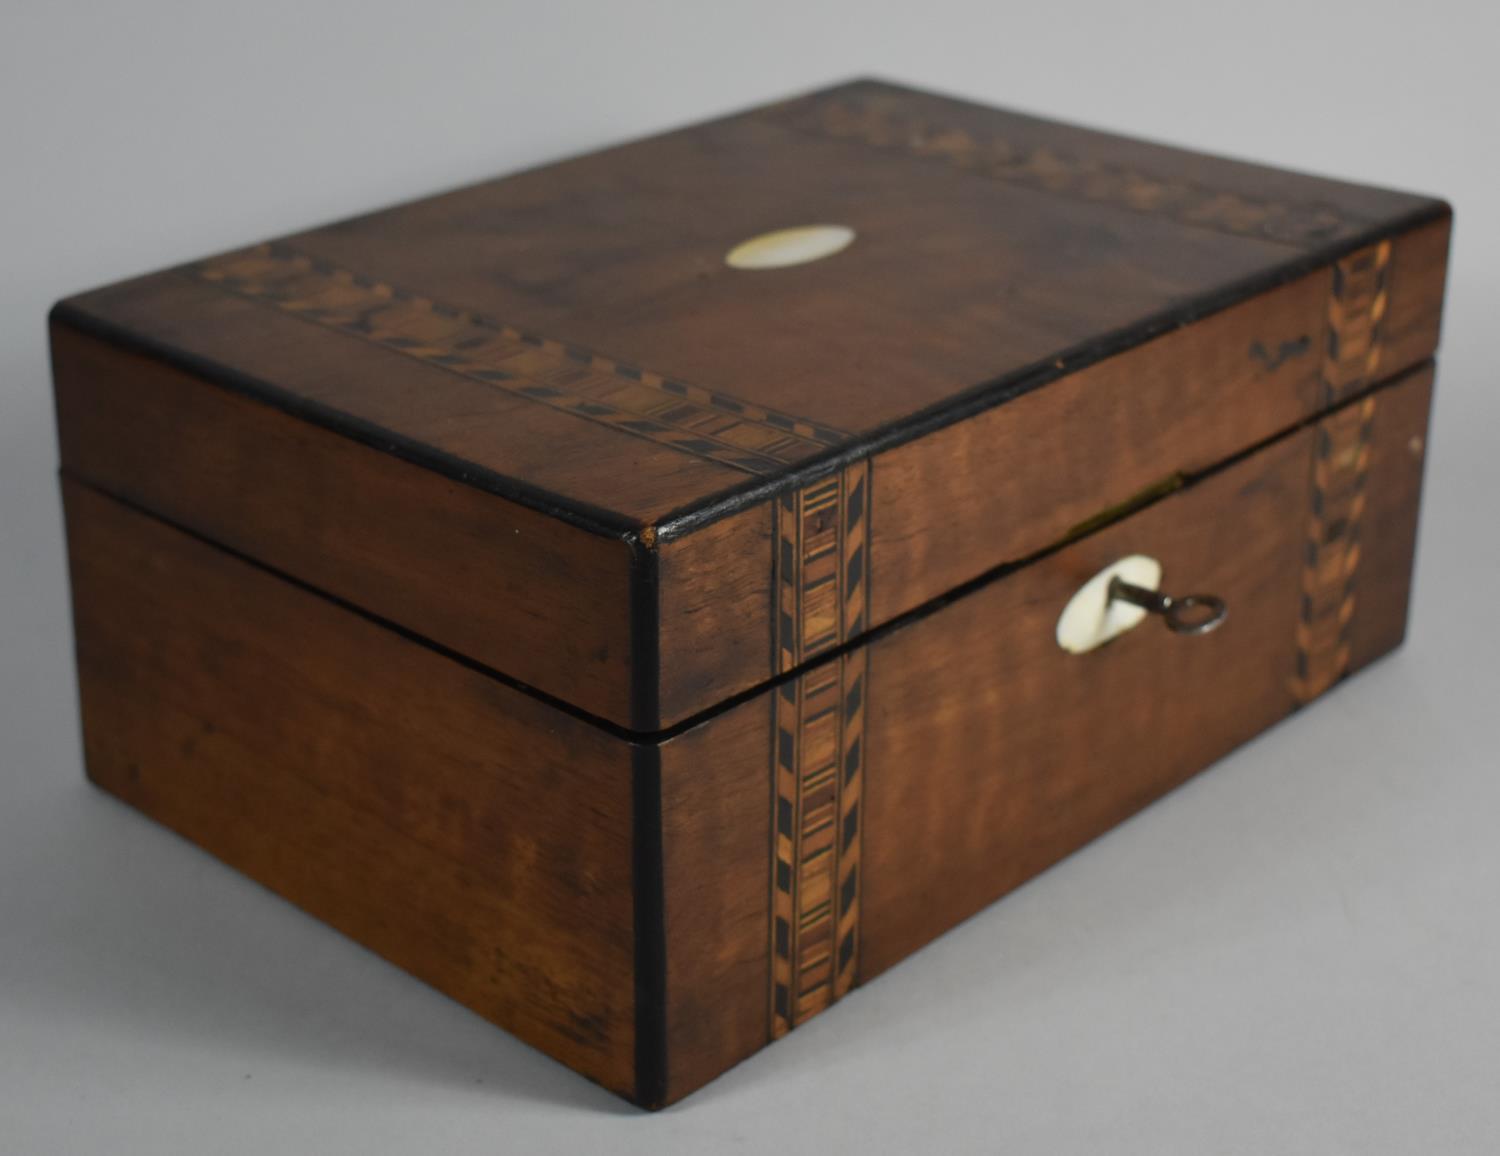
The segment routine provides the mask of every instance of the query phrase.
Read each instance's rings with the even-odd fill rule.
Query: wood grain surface
[[[654,1108],[683,1096],[1161,794],[1399,642],[1404,628],[1432,374],[1425,367],[1108,526],[656,744],[636,744],[569,715],[361,614],[74,481],[65,481],[86,752],[94,781],[430,983],[622,1095]],[[1105,564],[1134,551],[1162,560],[1167,590],[1217,593],[1231,608],[1225,627],[1203,638],[1176,637],[1150,621],[1094,654],[1066,655],[1052,638],[1057,617],[1072,591]],[[1359,471],[1357,485],[1329,478],[1328,461]],[[1358,513],[1332,500],[1336,493],[1361,496]],[[659,954],[642,953],[642,935],[660,936]]]
[[[520,492],[654,526],[834,450],[853,451],[870,435],[1061,359],[1071,369],[1313,270],[1363,242],[1446,214],[1438,201],[1236,164],[865,81],[381,211],[69,299],[63,312],[271,393],[312,419],[430,451],[435,469],[458,462],[509,480]],[[834,258],[788,269],[745,272],[724,263],[733,244],[770,229],[828,219],[854,228],[857,240]],[[1009,171],[977,160],[1003,151],[1017,159]]]
[[[105,287],[59,304],[52,332],[86,755],[95,782],[366,945],[606,1087],[650,1108],[680,1099],[1397,645],[1403,636],[1452,218],[1444,203],[1221,160],[871,82],[858,82]],[[1092,654],[1065,654],[1053,636],[1062,605],[1098,569],[1138,551],[1163,562],[1166,591],[1224,597],[1230,617],[1216,633],[1186,639],[1148,622]],[[725,265],[727,250],[760,232],[813,223],[849,225],[854,243],[825,261],[753,272]]]
[[[872,646],[862,979],[878,974],[935,936],[1094,837],[1303,704],[1298,662],[1308,525],[1314,520],[1315,457],[1342,413],[1282,440],[1262,452],[1081,541]],[[1420,460],[1409,444],[1423,429],[1432,376],[1425,370],[1374,396],[1368,416],[1359,401],[1352,416],[1382,431],[1371,450],[1363,489],[1373,516],[1358,531],[1372,553],[1358,562],[1357,589],[1345,623],[1352,649],[1338,676],[1402,637],[1410,556],[1393,557],[1411,541],[1404,525],[1416,507]],[[1164,588],[1174,593],[1209,592],[1226,599],[1230,616],[1221,629],[1200,639],[1175,636],[1150,621],[1098,651],[1077,657],[1059,650],[1052,636],[1061,607],[1084,580],[1121,556],[1140,551],[1164,565]],[[1398,540],[1378,543],[1381,526]],[[961,674],[950,655],[964,654]]]
[[[208,387],[181,370],[63,328],[53,335],[53,358],[63,467],[98,487],[541,690],[599,715],[629,722],[632,643],[628,613],[631,553],[624,540],[594,534],[303,422],[251,398]]]
[[[828,716],[780,710],[780,698],[800,704],[833,669],[857,656],[869,669],[860,702],[839,707],[843,726],[860,713],[857,975],[864,983],[1307,702],[1301,661],[1309,576],[1324,572],[1309,556],[1309,534],[1338,554],[1336,647],[1346,648],[1334,677],[1341,679],[1399,644],[1404,632],[1432,378],[1431,368],[1421,368],[1197,482],[814,669],[670,740],[663,748],[668,826],[665,894],[669,960],[669,1099],[678,1098],[775,1038],[777,847],[783,718],[794,732],[793,761],[816,789],[827,762],[795,759],[796,740],[828,733]],[[1055,642],[1056,620],[1073,592],[1102,567],[1137,551],[1161,560],[1169,593],[1208,592],[1226,598],[1230,615],[1219,631],[1197,638],[1172,635],[1152,619],[1092,654],[1068,655]],[[1359,460],[1365,503],[1356,524],[1318,509],[1318,461],[1349,422],[1364,431]],[[819,844],[794,850],[792,911],[813,910],[795,890],[800,883],[824,897]]]
[[[1431,356],[1437,344],[1449,226],[1440,221],[1395,238],[1385,253],[1381,293],[1342,303],[1334,290],[1342,276],[1333,265],[955,424],[885,451],[865,465],[859,578],[867,608],[805,632],[797,603],[780,593],[786,582],[805,578],[781,559],[780,506],[815,499],[827,483],[817,480],[645,549],[638,534],[589,529],[385,454],[239,393],[211,388],[187,371],[58,325],[53,337],[62,463],[80,477],[600,718],[645,732],[673,725],[993,569],[1026,556],[1155,485],[1198,472],[1315,414],[1360,384],[1353,371],[1382,376]],[[637,556],[654,570],[654,622],[631,623]],[[1360,365],[1342,367],[1327,354],[1339,326],[1358,339]],[[794,646],[777,641],[783,609],[793,613]],[[848,581],[825,565],[824,581]]]
[[[403,968],[614,1091],[635,1095],[635,1039],[631,771],[629,745],[73,481],[64,481],[86,758],[93,781]]]
[[[989,570],[1033,553],[1154,485],[1205,468],[1431,356],[1436,346],[1449,225],[1442,202],[1234,163],[872,82],[858,82],[214,257],[67,299],[54,314],[65,464],[92,481],[612,724],[647,734],[677,725],[786,670],[778,510],[858,465],[867,474],[863,626],[880,625]],[[823,220],[853,227],[856,240],[836,257],[790,268],[745,272],[723,261],[732,246],[764,231]],[[793,665],[848,642],[851,619],[841,611],[830,630],[804,630],[822,611],[808,604]]]

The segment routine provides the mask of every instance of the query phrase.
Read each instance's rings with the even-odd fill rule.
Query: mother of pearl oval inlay
[[[848,247],[857,236],[853,229],[843,225],[820,224],[793,227],[760,234],[735,245],[725,257],[726,263],[733,268],[745,270],[765,270],[799,265],[829,257]]]

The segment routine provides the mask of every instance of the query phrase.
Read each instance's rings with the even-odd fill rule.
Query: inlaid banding
[[[861,832],[861,800],[868,754],[865,731],[868,690],[868,648],[857,647],[781,684],[772,694],[773,758],[769,1036],[780,1036],[849,991],[856,981],[859,943]],[[774,508],[773,669],[783,673],[860,635],[867,626],[870,588],[869,521],[870,466],[859,463],[780,498]]]
[[[1365,490],[1370,464],[1372,428],[1378,411],[1375,396],[1371,396],[1325,417],[1317,426],[1312,469],[1295,672],[1290,685],[1297,701],[1305,704],[1323,693],[1347,673],[1350,663],[1350,630],[1357,606],[1357,573],[1361,557],[1360,533],[1367,502]],[[1320,405],[1333,406],[1375,383],[1381,359],[1382,326],[1390,293],[1392,246],[1388,240],[1356,251],[1337,261],[1331,270],[1320,381]]]
[[[786,673],[813,657],[858,636],[867,627],[870,578],[869,524],[870,464],[864,460],[798,490],[786,492],[773,503],[774,537],[772,611],[772,673]]]
[[[278,242],[218,257],[186,268],[187,275],[240,297],[363,340],[519,398],[749,474],[771,474],[847,441],[848,435],[830,427],[691,384],[591,350],[533,333],[461,306],[438,301],[311,256]]]
[[[917,113],[904,94],[848,91],[804,97],[777,105],[762,114],[803,133],[856,141],[875,148],[902,151],[1009,185],[1073,200],[1103,204],[1230,235],[1251,236],[1299,248],[1312,247],[1354,233],[1369,223],[1329,201],[1290,201],[1254,196],[1075,153],[1049,144],[1026,145],[992,132]]]
[[[1334,405],[1376,381],[1381,358],[1382,325],[1388,304],[1392,246],[1389,240],[1354,252],[1334,264],[1326,314],[1324,353],[1321,374],[1324,405]]]
[[[782,685],[773,694],[773,827],[770,958],[771,962],[770,1037],[779,1037],[850,991],[856,979],[860,903],[861,801],[866,754],[864,721],[869,662],[864,648],[858,648]]]
[[[1291,687],[1298,703],[1306,703],[1325,692],[1348,672],[1351,657],[1350,630],[1358,602],[1356,578],[1361,556],[1361,526],[1367,503],[1366,486],[1370,465],[1372,428],[1378,408],[1373,395],[1320,421],[1315,434],[1310,503],[1302,577],[1301,610],[1297,627],[1296,668]]]

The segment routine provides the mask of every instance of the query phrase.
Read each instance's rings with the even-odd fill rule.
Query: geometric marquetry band
[[[236,295],[369,342],[496,389],[654,443],[751,474],[770,474],[848,440],[841,431],[670,378],[615,358],[539,335],[477,312],[448,304],[334,265],[278,242],[207,260],[184,270],[188,275]]]
[[[782,674],[862,633],[868,620],[870,557],[868,539],[871,464],[866,459],[797,490],[784,493],[773,502],[772,671]]]
[[[868,684],[868,648],[860,647],[779,686],[773,693],[773,831],[770,934],[770,1037],[777,1038],[844,995],[853,986],[857,968],[860,896],[861,798],[867,755],[864,725]]]
[[[1376,381],[1381,352],[1382,326],[1389,298],[1392,244],[1389,240],[1359,250],[1336,262],[1332,271],[1332,284],[1327,306],[1324,353],[1321,374],[1324,405],[1334,405]]]
[[[815,135],[854,140],[870,146],[901,151],[972,172],[1003,183],[1069,199],[1104,204],[1233,235],[1252,236],[1304,249],[1359,231],[1367,222],[1330,203],[1281,201],[1158,176],[1143,170],[1072,154],[1048,145],[1026,146],[991,133],[931,120],[914,113],[904,97],[876,92],[805,96],[767,109],[763,115],[796,130]]]
[[[772,821],[769,1021],[771,1038],[778,1037],[845,994],[855,982],[859,941],[861,825],[861,799],[868,758],[865,723],[868,695],[868,648],[860,646],[787,681],[772,692]],[[774,501],[772,641],[774,669],[782,672],[862,634],[869,617],[870,559],[868,543],[871,464],[862,461]]]
[[[1316,426],[1304,560],[1293,694],[1303,704],[1323,693],[1347,673],[1350,661],[1350,630],[1356,606],[1356,580],[1361,554],[1360,540],[1377,400],[1370,395],[1323,418]],[[1376,382],[1381,355],[1382,327],[1389,298],[1391,275],[1391,243],[1386,241],[1357,250],[1336,262],[1332,270],[1320,374],[1322,407],[1335,406]]]
[[[1371,455],[1371,433],[1377,409],[1375,396],[1369,396],[1321,420],[1315,432],[1310,505],[1302,576],[1301,609],[1296,631],[1297,649],[1292,691],[1298,703],[1306,703],[1325,692],[1348,672],[1350,661],[1350,629],[1356,606],[1356,578],[1361,556],[1361,526],[1366,507],[1366,487]]]

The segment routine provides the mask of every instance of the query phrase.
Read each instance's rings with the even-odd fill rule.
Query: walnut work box
[[[646,1107],[680,1099],[1397,645],[1403,636],[1451,216],[1444,203],[1198,155],[873,82],[857,82],[70,297],[51,320],[87,771],[100,786],[577,1071]]]

